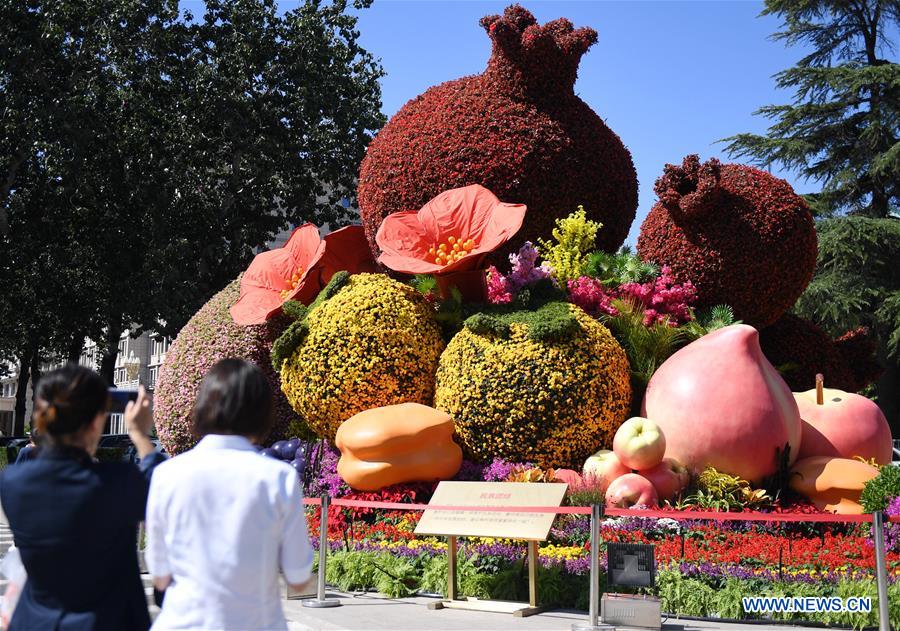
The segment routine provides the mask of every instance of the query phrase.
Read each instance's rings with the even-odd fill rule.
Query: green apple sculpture
[[[873,459],[880,465],[888,464],[892,458],[891,430],[885,417],[877,404],[864,396],[835,389],[824,388],[823,375],[817,375],[816,389],[794,394],[802,420],[802,438],[798,458],[829,456],[850,459],[858,457],[868,460]]]
[[[666,440],[658,425],[652,420],[641,417],[632,417],[623,423],[616,431],[613,442],[613,450],[619,461],[626,467],[630,469],[641,469],[653,467],[662,462],[666,449]]]
[[[801,439],[800,413],[791,391],[775,369],[762,354],[757,330],[747,325],[732,325],[715,331],[684,347],[663,363],[650,380],[642,406],[642,415],[654,419],[666,437],[666,457],[673,458],[696,471],[708,466],[757,483],[778,469],[778,451],[790,447],[788,465],[796,460]]]

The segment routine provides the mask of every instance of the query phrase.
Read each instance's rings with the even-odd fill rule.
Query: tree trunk
[[[23,436],[24,432],[27,392],[29,380],[29,359],[30,351],[22,354],[19,362],[17,384],[14,422],[12,432],[12,436]]]
[[[30,373],[32,388],[32,408],[33,410],[36,402],[37,389],[40,378],[40,353],[38,345],[34,343],[30,361]]]
[[[73,336],[67,348],[66,357],[68,363],[79,363],[84,346],[85,335],[78,333]]]
[[[888,197],[882,187],[876,184],[873,188],[872,193],[872,197],[870,206],[868,216],[876,218],[887,218],[889,215],[890,206]]]
[[[114,385],[114,372],[116,359],[118,352],[118,346],[123,330],[122,325],[118,321],[109,323],[106,330],[106,346],[101,359],[99,373],[106,379],[110,386]]]

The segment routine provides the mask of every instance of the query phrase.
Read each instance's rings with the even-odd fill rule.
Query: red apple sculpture
[[[583,466],[582,475],[585,480],[595,480],[599,481],[601,488],[605,488],[614,480],[632,471],[620,462],[615,453],[610,450],[601,450],[588,458]]]
[[[798,458],[827,456],[850,459],[860,457],[866,460],[874,459],[878,465],[888,464],[892,458],[891,430],[885,417],[877,404],[863,396],[834,389],[825,389],[821,374],[817,376],[816,389],[794,394],[802,420],[802,437]]]
[[[666,438],[666,455],[695,470],[709,466],[756,483],[778,470],[777,450],[790,446],[789,465],[796,459],[801,439],[800,414],[792,393],[778,373],[762,354],[757,330],[747,325],[732,325],[713,332],[679,350],[661,365],[649,382],[642,407],[642,414],[656,421]]]
[[[554,473],[556,481],[566,483],[570,490],[574,487],[578,487],[583,483],[581,475],[577,472],[571,469],[556,469]]]
[[[650,419],[639,417],[633,417],[624,422],[616,431],[613,442],[613,450],[620,462],[630,469],[646,469],[661,463],[666,450],[666,440],[658,425]]]
[[[629,473],[619,477],[611,482],[605,494],[606,505],[621,508],[629,508],[633,506],[658,506],[658,494],[653,484],[646,478],[638,474]]]
[[[690,477],[689,470],[679,462],[671,458],[665,458],[661,463],[648,469],[639,470],[638,474],[649,480],[653,485],[657,492],[659,500],[671,500],[688,485]]]

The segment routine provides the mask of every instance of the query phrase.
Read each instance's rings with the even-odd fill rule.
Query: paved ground
[[[282,602],[290,631],[366,630],[445,631],[571,631],[573,623],[584,623],[588,619],[584,613],[565,610],[548,612],[525,618],[516,618],[508,614],[455,610],[428,610],[425,605],[433,599],[417,598],[394,600],[382,598],[374,594],[356,596],[329,591],[329,597],[339,598],[343,606],[326,609],[315,609],[302,606],[302,601],[294,600]],[[677,631],[722,629],[728,631],[787,631],[801,627],[779,625],[743,624],[730,624],[722,622],[698,622],[671,619],[663,625],[663,629]]]

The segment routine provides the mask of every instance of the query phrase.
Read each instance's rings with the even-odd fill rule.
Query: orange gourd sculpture
[[[394,484],[417,481],[430,481],[450,478],[458,472],[462,461],[462,450],[453,440],[454,426],[453,419],[445,413],[419,403],[403,403],[364,411],[343,422],[336,433],[335,442],[341,454],[337,469],[339,475],[352,488],[364,491],[375,491]]]
[[[792,468],[790,487],[796,492],[808,498],[820,510],[846,515],[863,514],[863,509],[859,502],[861,493],[866,482],[878,475],[877,468],[858,460],[825,456],[807,458],[797,461]]]

